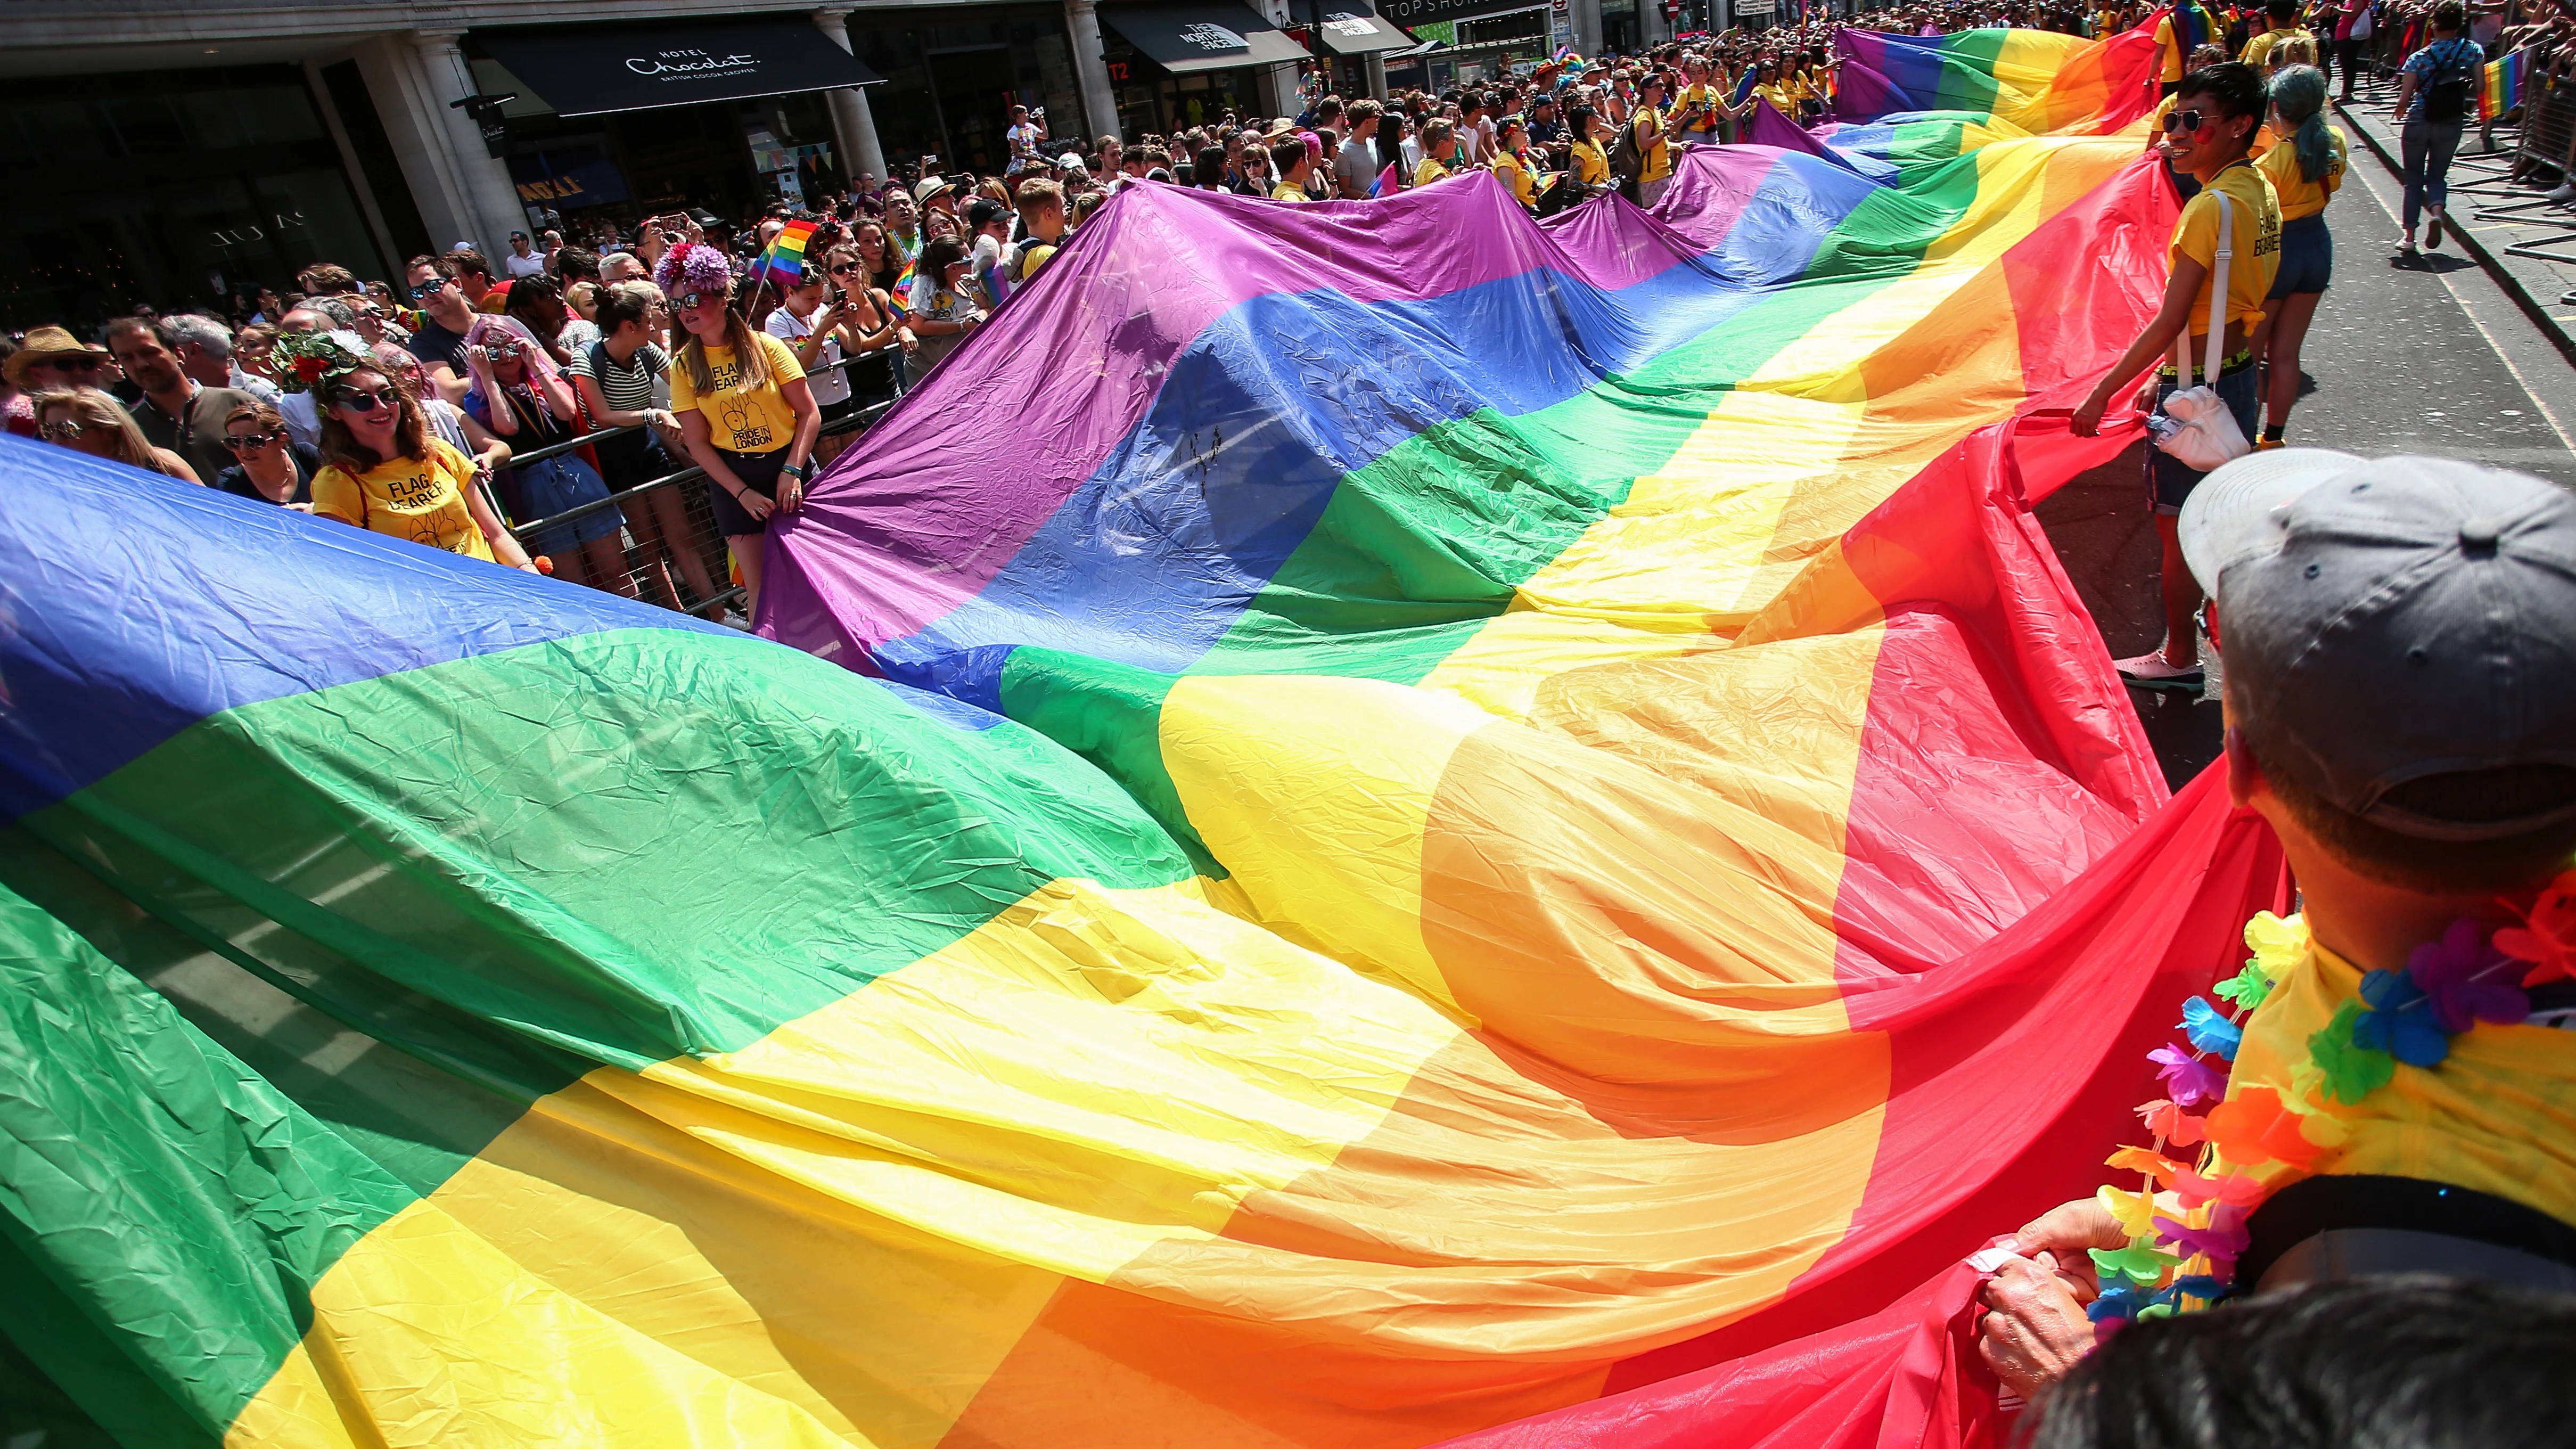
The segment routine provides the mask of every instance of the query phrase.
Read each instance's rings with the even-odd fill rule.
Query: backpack
[[[2434,61],[2435,69],[2433,77],[2423,90],[2424,117],[2429,123],[2459,123],[2470,119],[2470,76],[2475,71],[2463,68],[2458,47],[2470,43],[2462,39],[2455,39],[2444,46],[2444,53]]]
[[[1633,120],[1623,127],[1607,152],[1607,163],[1614,180],[1624,184],[1638,182],[1644,169],[1643,155],[1636,136],[1636,124]]]

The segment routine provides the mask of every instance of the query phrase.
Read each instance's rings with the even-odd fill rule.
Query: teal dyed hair
[[[2314,182],[2325,176],[2331,163],[2331,140],[2322,112],[2328,84],[2322,71],[2314,67],[2301,65],[2282,68],[2269,83],[2269,102],[2282,121],[2296,127],[2291,140],[2303,180]]]

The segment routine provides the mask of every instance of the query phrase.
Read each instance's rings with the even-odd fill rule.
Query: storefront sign
[[[1731,13],[1737,17],[1752,16],[1766,16],[1774,13],[1777,5],[1777,0],[1732,0]]]
[[[510,157],[508,163],[515,186],[523,202],[562,210],[624,202],[630,194],[621,171],[595,147],[571,146]]]
[[[756,73],[760,64],[756,56],[737,52],[718,56],[701,49],[685,48],[660,52],[652,56],[627,58],[624,63],[628,71],[664,82],[702,80],[714,78],[747,76]]]
[[[1210,54],[1244,52],[1249,50],[1249,43],[1243,36],[1216,24],[1198,23],[1180,27],[1173,33],[1180,44]]]
[[[1535,8],[1530,0],[1381,0],[1379,13],[1382,18],[1414,31],[1420,38],[1424,22],[1461,20],[1488,16]]]
[[[566,29],[477,29],[468,37],[562,116],[578,116],[876,84],[881,80],[802,17],[688,25]]]

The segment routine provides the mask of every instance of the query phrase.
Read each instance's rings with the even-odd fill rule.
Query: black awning
[[[802,17],[674,25],[580,29],[476,29],[471,39],[563,116],[579,116],[883,83],[875,74]]]
[[[1432,22],[1466,20],[1531,9],[1547,9],[1546,5],[1527,0],[1379,0],[1379,13],[1381,18],[1403,26],[1413,26]]]
[[[1301,62],[1310,58],[1306,49],[1244,6],[1219,2],[1167,7],[1102,7],[1098,18],[1134,45],[1138,51],[1170,73],[1183,74],[1260,64]]]
[[[1343,6],[1326,10],[1316,31],[1317,37],[1328,51],[1341,56],[1361,56],[1411,49],[1416,43],[1414,38],[1392,24],[1356,7]]]

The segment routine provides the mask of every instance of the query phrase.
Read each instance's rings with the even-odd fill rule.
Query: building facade
[[[998,172],[1012,105],[1040,110],[1056,139],[1173,129],[1227,108],[1245,116],[1294,114],[1300,67],[1311,60],[1370,68],[1374,52],[1415,43],[1361,0],[1212,0],[1180,5],[1059,0],[764,7],[761,0],[12,0],[0,9],[0,145],[8,152],[13,204],[0,211],[0,325],[88,324],[139,305],[218,308],[261,287],[284,290],[299,267],[332,259],[371,277],[397,277],[403,258],[469,243],[497,259],[511,234],[560,220],[576,235],[684,205],[733,217],[887,173],[889,161]]]

